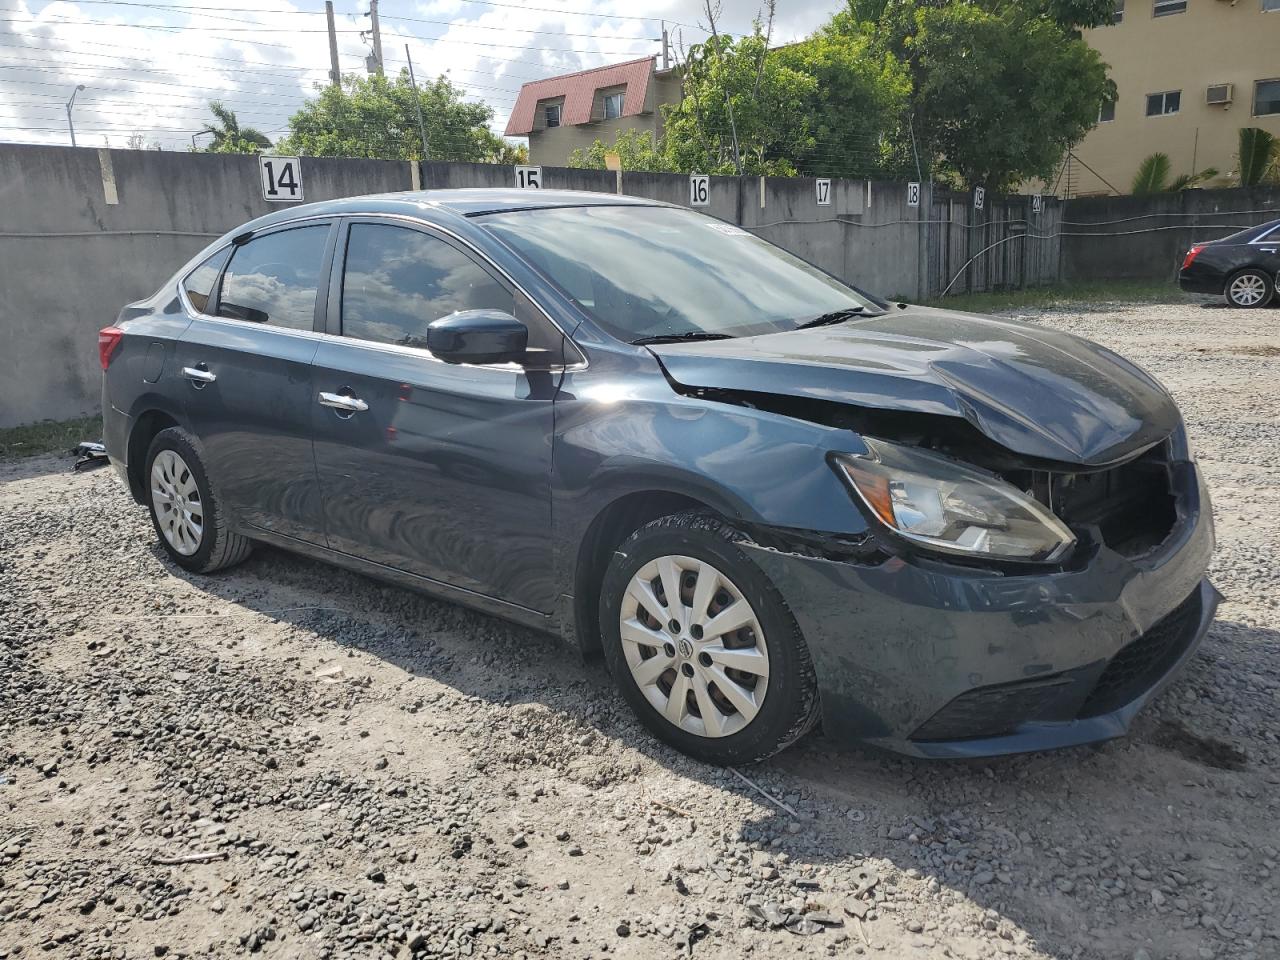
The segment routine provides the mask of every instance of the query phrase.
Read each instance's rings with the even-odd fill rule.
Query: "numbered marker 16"
[[[515,166],[515,186],[520,189],[541,189],[541,166]]]
[[[709,206],[709,175],[691,174],[690,179],[690,206]]]
[[[264,200],[274,202],[303,200],[303,190],[299,157],[259,156],[261,181]]]
[[[818,205],[831,205],[831,179],[816,179],[816,201]]]

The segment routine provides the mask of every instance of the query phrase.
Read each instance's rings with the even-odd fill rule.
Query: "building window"
[[[559,127],[561,124],[561,113],[562,105],[558,104],[547,105],[543,108],[545,127],[550,128]]]
[[[1149,117],[1170,115],[1178,113],[1180,106],[1180,91],[1161,92],[1147,95],[1146,115]]]
[[[623,91],[604,96],[603,101],[604,115],[604,119],[608,120],[621,118],[622,114],[624,95]]]
[[[1280,12],[1280,0],[1262,0],[1262,8],[1263,12]]]
[[[1260,80],[1255,85],[1253,116],[1265,116],[1280,115],[1280,79]]]
[[[1118,24],[1122,22],[1124,17],[1125,0],[1115,0],[1115,3],[1113,11],[1113,24]]]
[[[1098,119],[1098,123],[1111,122],[1115,120],[1116,112],[1116,100],[1104,100],[1100,107]]]
[[[1159,17],[1185,13],[1187,9],[1187,0],[1154,0],[1153,16]]]

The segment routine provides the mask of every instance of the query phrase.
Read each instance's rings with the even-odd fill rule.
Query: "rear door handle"
[[[198,384],[204,384],[213,383],[217,378],[215,374],[207,370],[190,367],[182,367],[182,376]]]
[[[347,412],[362,412],[368,410],[368,404],[359,398],[328,392],[320,392],[318,399],[319,404],[328,407]]]

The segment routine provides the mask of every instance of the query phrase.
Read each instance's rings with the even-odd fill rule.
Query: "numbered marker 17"
[[[259,156],[262,189],[264,199],[271,202],[286,201],[302,201],[303,191],[299,157]]]
[[[709,176],[695,174],[690,176],[690,206],[709,206]]]
[[[818,205],[831,205],[831,179],[816,179],[816,201]]]

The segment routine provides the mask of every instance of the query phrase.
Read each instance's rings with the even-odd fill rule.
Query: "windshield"
[[[842,319],[845,312],[879,313],[879,305],[816,268],[738,227],[676,207],[590,206],[506,212],[479,218],[482,223],[542,270],[604,329],[619,339],[632,342],[661,338],[737,337],[792,330],[820,318]]]

